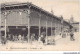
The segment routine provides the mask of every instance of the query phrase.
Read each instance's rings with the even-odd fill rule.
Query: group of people
[[[24,40],[25,36],[24,35],[20,35],[19,33],[19,35],[7,34],[6,38],[5,36],[1,36],[1,42],[2,44],[6,44],[7,41],[24,41],[25,39]]]
[[[31,33],[29,37],[27,33],[27,35],[22,34],[24,35],[19,34],[13,35],[15,34],[8,34],[6,37],[6,38],[3,36],[1,37],[2,41],[1,39],[2,44],[6,44],[7,39],[8,40],[13,41],[21,41],[22,42],[27,41],[28,43],[28,37],[31,42],[32,42],[36,40],[36,41],[41,42],[44,44],[46,41],[46,33],[44,32],[42,32],[40,36],[38,34],[32,33]],[[74,38],[74,34],[71,30],[69,33],[70,33],[70,40],[76,40]],[[65,31],[62,36],[62,37],[66,36],[66,35]]]
[[[71,29],[69,32],[64,31],[61,36],[63,37],[61,38],[65,38],[66,36],[70,36],[70,40],[72,41],[76,40],[74,38],[74,33]]]
[[[7,40],[10,41],[15,41],[22,42],[27,41],[28,43],[28,37],[30,42],[37,41],[42,41],[42,43],[45,43],[45,35],[43,34],[42,33],[39,37],[37,34],[33,33],[31,33],[29,37],[27,33],[27,35],[21,34],[14,34],[16,35],[12,34],[7,34],[6,38],[3,36],[1,37],[2,41],[1,40],[2,44],[5,44]]]
[[[7,40],[14,41],[19,41],[17,40],[21,41],[19,40],[24,40],[24,35],[18,34],[19,35],[8,34],[7,36]]]

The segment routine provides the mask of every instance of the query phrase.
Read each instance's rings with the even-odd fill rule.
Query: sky
[[[75,21],[79,22],[79,0],[0,0],[1,3],[11,2],[15,3],[16,2],[22,3],[31,2],[32,4],[36,4],[35,5],[40,7],[45,10],[49,12],[51,12],[52,9],[54,14],[55,15],[59,17],[62,15],[65,20],[70,19],[72,17],[73,17]]]

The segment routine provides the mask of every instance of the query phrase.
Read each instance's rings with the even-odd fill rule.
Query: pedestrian
[[[8,34],[8,40],[11,40],[11,34]]]
[[[21,41],[21,35],[19,33],[18,40]]]
[[[43,43],[44,45],[45,41],[45,37],[42,33],[41,36],[41,40]]]
[[[66,32],[64,31],[62,35],[62,38],[65,38],[66,36]]]
[[[35,42],[35,33],[31,34],[31,44],[34,40]]]
[[[2,35],[1,40],[2,45],[6,44],[6,40],[7,41],[4,35],[3,37]]]
[[[12,37],[12,41],[15,41],[15,38],[13,34]]]
[[[26,40],[28,43],[28,35],[26,35]]]
[[[38,39],[39,44],[42,44],[41,37],[40,35]]]
[[[24,40],[24,35],[23,34],[21,39],[23,44]]]
[[[72,31],[70,33],[70,40],[72,41],[76,40],[74,38],[74,35]]]
[[[17,35],[15,35],[15,41],[19,40],[18,39]]]

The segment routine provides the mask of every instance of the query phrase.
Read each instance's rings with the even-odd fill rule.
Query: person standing
[[[65,38],[66,36],[66,32],[64,31],[62,35],[62,38]]]
[[[1,40],[2,45],[6,44],[6,40],[7,41],[4,35],[3,37],[2,35]]]
[[[42,39],[41,34],[38,39],[39,44],[42,44],[43,43],[41,39],[41,37]]]
[[[72,31],[70,33],[70,40],[72,41],[76,40],[74,38],[74,35]]]
[[[8,40],[11,40],[11,34],[8,34]]]
[[[12,36],[12,41],[15,41],[15,38],[13,33]]]
[[[15,35],[15,41],[19,40],[18,39],[17,35]]]
[[[70,40],[73,41],[75,40],[74,37],[73,31],[71,29],[70,36]]]
[[[45,38],[44,34],[41,34],[41,40],[44,45],[45,42]]]
[[[19,33],[18,40],[21,41],[21,35]]]
[[[23,44],[24,41],[24,34],[23,34],[21,39]]]

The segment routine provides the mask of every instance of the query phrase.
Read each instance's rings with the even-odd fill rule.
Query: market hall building
[[[3,37],[4,35],[6,39],[9,33],[10,34],[11,34],[15,36],[15,35],[19,35],[20,34],[21,35],[28,36],[28,43],[30,40],[31,34],[33,34],[33,32],[36,36],[37,39],[42,33],[46,33],[45,34],[46,37],[50,36],[54,36],[59,35],[64,33],[64,31],[67,32],[70,30],[71,26],[69,23],[63,20],[63,17],[58,17],[54,15],[53,14],[48,12],[37,6],[31,3],[27,2],[28,3],[24,3],[12,4],[2,4],[1,7],[1,26],[0,31],[1,29],[1,34]]]

